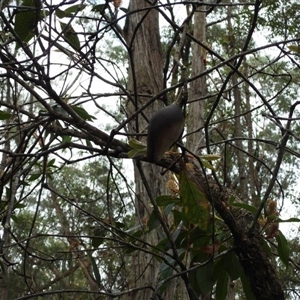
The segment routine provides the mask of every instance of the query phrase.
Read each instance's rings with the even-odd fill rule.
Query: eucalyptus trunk
[[[203,97],[207,94],[206,76],[202,76],[201,77],[191,82],[189,92],[189,102],[187,118],[187,132],[192,134],[188,135],[187,140],[187,148],[191,150],[198,155],[199,153],[199,147],[204,146],[203,134],[202,129],[204,125],[204,101]],[[197,8],[194,14],[194,20],[193,33],[194,41],[192,45],[192,66],[191,75],[192,77],[200,74],[204,72],[206,67],[206,50],[200,45],[206,42],[206,15],[204,6],[199,6],[199,11]]]
[[[206,76],[202,76],[199,78],[194,80],[190,83],[188,112],[187,117],[187,133],[194,133],[187,136],[187,148],[193,151],[197,155],[201,155],[200,149],[204,144],[203,133],[202,129],[205,123],[204,116],[204,98],[207,94]],[[192,46],[192,62],[191,77],[195,76],[204,72],[206,68],[206,49],[201,45],[205,44],[206,38],[206,15],[204,6],[199,6],[199,8],[195,10],[194,14],[193,35],[194,40]],[[206,300],[211,299],[210,295],[201,295],[199,299]]]
[[[136,111],[148,103],[150,99],[159,93],[163,91],[163,70],[164,60],[161,45],[159,29],[159,15],[157,10],[148,5],[146,1],[136,0],[131,0],[129,10],[134,13],[130,14],[125,25],[124,34],[128,48],[129,60],[128,89],[132,96],[128,101],[127,106],[127,113],[129,117],[135,114]],[[167,192],[166,184],[168,177],[160,175],[161,168],[153,164],[142,162],[134,162],[134,171],[136,195],[135,203],[136,217],[136,224],[143,227],[149,218],[152,208],[150,199],[155,199],[156,196],[166,194]],[[137,291],[133,292],[129,295],[125,295],[123,299],[152,299],[153,295],[153,291],[150,287],[155,287],[159,282],[159,264],[153,255],[142,251],[138,251],[133,254],[131,272],[129,278],[130,289],[137,288]],[[149,120],[153,113],[165,105],[161,99],[156,99],[130,122],[127,129],[129,133],[133,134],[138,133],[146,133]],[[187,299],[181,296],[181,284],[176,284],[177,278],[173,283],[169,285],[165,295],[166,299]],[[144,241],[150,245],[157,245],[158,241],[157,231],[153,231],[143,236]],[[146,137],[136,136],[135,137],[146,144]]]
[[[233,88],[234,110],[235,119],[234,120],[234,135],[239,138],[234,142],[237,149],[236,154],[237,159],[238,177],[237,179],[238,189],[237,191],[242,198],[247,198],[248,194],[247,181],[245,161],[244,154],[244,147],[242,139],[243,135],[243,131],[242,129],[243,125],[242,120],[242,113],[243,101],[240,89],[238,82],[238,76],[235,72],[232,76],[231,80]],[[236,50],[239,46],[239,42],[235,35],[233,27],[232,16],[232,11],[233,9],[230,5],[227,10],[228,20],[227,19],[228,29],[229,48],[229,52],[233,57],[236,53]]]

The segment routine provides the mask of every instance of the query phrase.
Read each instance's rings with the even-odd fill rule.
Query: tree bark
[[[192,134],[187,136],[186,147],[197,155],[201,155],[199,148],[204,145],[204,142],[202,129],[204,125],[204,102],[202,99],[207,93],[206,75],[190,82],[188,112],[186,120],[187,126],[187,132]],[[193,41],[192,46],[192,66],[191,75],[192,77],[205,71],[206,67],[206,51],[199,43],[205,43],[206,37],[206,19],[205,6],[198,6],[200,7],[194,11],[193,37],[200,42]],[[205,295],[201,295],[199,299],[206,300],[212,297]]]
[[[205,193],[207,198],[213,205],[230,230],[234,239],[235,245],[235,250],[241,264],[250,284],[253,293],[257,300],[279,300],[284,299],[284,294],[279,280],[275,270],[264,248],[263,249],[262,237],[259,231],[259,225],[257,224],[252,232],[250,232],[250,228],[253,221],[255,221],[253,215],[240,209],[233,209],[227,206],[231,198],[234,197],[236,202],[247,203],[239,199],[231,190],[216,184],[213,178],[206,179],[202,172],[195,166],[191,175],[198,184],[199,188]]]
[[[128,100],[127,109],[128,116],[133,115],[136,111],[147,103],[151,97],[156,95],[163,90],[163,56],[159,31],[158,11],[151,7],[146,1],[136,0],[131,0],[129,10],[134,13],[129,15],[124,31],[125,39],[128,47],[130,65],[129,69],[128,88],[133,97]],[[160,176],[161,168],[151,164],[141,162],[141,168],[134,164],[134,172],[136,196],[135,208],[136,210],[136,224],[143,226],[147,221],[152,210],[152,207],[149,199],[167,193],[166,184],[167,176]],[[152,255],[140,252],[133,254],[132,264],[133,265],[129,279],[129,288],[148,287],[155,287],[159,280],[158,277],[159,264]],[[158,109],[164,106],[162,100],[156,100],[151,104],[130,122],[127,129],[129,133],[133,134],[138,133],[146,133],[146,129],[150,118]],[[141,289],[124,297],[123,299],[151,299],[153,292],[151,288]],[[144,241],[155,246],[158,242],[157,232],[153,231],[144,235]],[[170,285],[165,296],[168,299],[175,299],[174,295],[179,292],[174,285]],[[151,188],[151,196],[147,191],[145,184],[147,182]],[[140,173],[140,169],[143,173],[146,179],[143,181]],[[146,142],[146,137],[139,138],[142,142]],[[179,296],[176,299],[186,299]]]
[[[195,133],[188,135],[186,147],[191,150],[196,154],[200,154],[198,152],[199,147],[204,144],[203,138],[203,134],[200,130],[204,124],[204,101],[200,99],[207,94],[206,76],[203,76],[193,81],[190,83],[189,96],[189,102],[187,120],[187,132],[190,133],[194,132]],[[205,71],[206,65],[206,50],[198,43],[194,41],[192,45],[192,77],[196,75],[200,74]],[[206,19],[205,6],[199,6],[199,12],[197,9],[194,14],[194,26],[193,35],[195,39],[201,43],[204,43],[206,39]]]
[[[243,127],[241,119],[242,119],[241,115],[242,109],[242,98],[240,90],[238,83],[238,77],[236,73],[234,73],[231,79],[233,88],[234,110],[235,117],[234,122],[234,132],[236,137],[243,137],[242,127]],[[243,152],[242,152],[244,148],[243,141],[239,139],[235,143],[237,148],[236,152],[238,172],[238,183],[239,195],[243,198],[247,197],[248,192],[246,178],[247,180],[245,169],[245,161]],[[230,47],[229,48],[230,55],[235,55],[239,45],[234,33],[232,22],[232,10],[233,8],[229,6],[227,10],[228,16],[227,22],[229,35],[228,34],[229,43]]]
[[[74,238],[74,233],[72,233],[67,219],[60,204],[59,205],[57,194],[56,194],[51,190],[54,190],[51,183],[50,182],[49,186],[51,193],[51,197],[52,203],[58,217],[59,222],[60,220],[60,225],[69,244],[71,249],[74,249],[78,251],[77,253],[76,260],[80,267],[86,279],[89,284],[90,289],[95,292],[102,288],[101,287],[100,285],[99,287],[91,271],[91,263],[92,262],[88,261],[85,262],[82,256],[82,254],[80,250],[80,241],[75,236]]]
[[[129,8],[130,12],[136,12],[129,15],[124,30],[124,35],[128,48],[130,65],[129,69],[128,88],[133,96],[128,102],[127,107],[127,112],[129,117],[133,115],[138,109],[148,103],[149,99],[162,91],[164,87],[163,80],[164,57],[162,52],[159,25],[159,15],[157,10],[151,7],[147,1],[135,0],[131,0]],[[166,186],[168,176],[160,176],[161,168],[152,164],[140,162],[140,168],[134,163],[134,171],[136,195],[135,210],[136,208],[136,224],[143,226],[148,219],[152,210],[152,206],[149,200],[150,198],[155,199],[156,196],[168,193]],[[160,281],[159,274],[159,264],[152,255],[145,253],[139,252],[134,254],[132,261],[133,265],[129,280],[130,288],[148,287],[139,290],[124,297],[123,299],[156,299],[157,295],[153,296],[153,290],[158,286]],[[150,118],[157,110],[164,106],[162,99],[157,99],[145,109],[128,124],[128,132],[132,134],[145,132]],[[166,299],[189,299],[183,282],[180,277],[176,277],[172,281],[168,283],[168,287],[163,296]],[[144,235],[144,241],[152,245],[157,245],[158,241],[157,232],[153,231]],[[139,138],[142,142],[146,142],[146,138]],[[151,194],[149,196],[149,186]],[[146,187],[148,183],[148,192]]]

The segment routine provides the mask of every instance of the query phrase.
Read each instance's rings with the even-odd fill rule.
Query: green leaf
[[[127,154],[129,158],[141,158],[145,156],[147,152],[147,146],[141,142],[135,139],[130,139],[129,141],[129,145],[132,149]]]
[[[22,42],[28,42],[34,35],[34,31],[36,24],[37,20],[36,19],[37,11],[38,13],[40,8],[36,7],[36,1],[34,0],[23,0],[22,5],[18,6],[15,18],[15,25],[14,29],[17,35],[18,35]],[[16,44],[16,49],[20,48],[20,44]]]
[[[189,227],[190,223],[188,218],[184,212],[180,211],[175,209],[176,210],[173,210],[174,221],[176,225],[180,224],[181,221],[183,221],[185,226],[188,227]]]
[[[160,225],[160,222],[155,211],[153,209],[152,213],[151,213],[149,218],[147,224],[149,231],[150,231],[156,228]]]
[[[128,157],[131,158],[136,159],[144,157],[146,154],[146,149],[144,150],[139,150],[133,149],[135,150],[131,150],[127,152]]]
[[[168,264],[164,262],[162,262],[159,268],[159,272],[160,276],[161,279],[165,279],[172,275],[174,268],[172,268],[175,262],[171,257],[167,256],[166,259],[168,262]]]
[[[0,110],[0,120],[5,120],[10,118],[11,116],[11,114],[7,112]]]
[[[298,54],[300,54],[300,46],[296,45],[292,45],[288,46],[289,49],[294,52]]]
[[[148,147],[145,144],[135,139],[130,139],[129,142],[129,146],[133,149],[140,150],[144,150]]]
[[[219,277],[219,273],[220,274],[224,272],[226,272],[224,264],[224,261],[222,257],[218,259],[214,262],[214,281],[217,281]]]
[[[120,11],[121,9],[124,13],[128,13],[129,11],[129,9],[128,8],[120,7]]]
[[[90,140],[86,139],[85,142],[86,140],[86,145],[89,147],[93,147],[93,146]]]
[[[93,146],[91,142],[91,141],[86,139],[85,142],[86,142],[86,146],[90,147],[91,149]],[[93,151],[92,150],[88,150],[90,154],[93,154]]]
[[[212,161],[216,160],[221,159],[222,156],[220,155],[212,154],[208,154],[206,155],[201,155],[200,158],[205,160],[208,161]]]
[[[81,4],[77,4],[69,7],[64,11],[71,17],[72,16],[74,16],[70,14],[84,10],[87,6],[88,5],[84,4],[80,3]]]
[[[74,29],[71,25],[72,24],[67,24],[63,22],[59,21],[61,28],[63,32],[63,35],[65,39],[69,44],[71,46],[76,50],[79,50],[80,48],[80,42],[78,37],[77,34]]]
[[[180,205],[181,203],[181,199],[177,197],[169,195],[161,195],[157,197],[156,198],[156,202],[158,206],[166,206],[170,204],[175,204]]]
[[[42,174],[40,172],[39,174],[35,174],[31,175],[28,179],[28,181],[33,181],[39,178]]]
[[[77,115],[81,117],[83,120],[90,121],[95,120],[96,118],[88,113],[85,109],[79,106],[73,105],[69,106],[75,111]]]
[[[227,295],[227,291],[228,287],[229,277],[227,273],[223,271],[218,274],[218,278],[216,286],[216,299],[221,300],[225,300]]]
[[[126,254],[131,254],[136,251],[137,251],[137,249],[129,244],[125,244],[127,245],[123,246],[124,248],[123,253]]]
[[[214,167],[211,165],[211,163],[205,160],[201,160],[202,165],[206,168],[211,169],[209,170],[214,170],[215,171]]]
[[[134,232],[130,238],[131,239],[130,242],[132,241],[136,241],[136,239],[141,237],[145,232],[144,228],[143,230],[139,230]],[[131,238],[133,237],[134,239]]]
[[[234,202],[235,201],[235,197],[232,195],[231,194],[229,201],[228,200],[228,205],[231,206]]]
[[[121,229],[125,228],[126,226],[124,223],[116,221],[114,224],[116,228]]]
[[[105,9],[107,6],[106,4],[100,4],[93,6],[92,11],[97,12],[103,13]]]
[[[233,251],[231,251],[225,254],[223,258],[224,264],[224,266],[231,279],[231,280],[235,280],[239,278],[241,275],[243,271],[237,256],[235,252]]]
[[[213,170],[215,170],[211,163],[209,162],[220,159],[221,157],[220,155],[212,154],[208,154],[206,155],[201,155],[201,159],[202,165],[206,168]]]
[[[55,15],[59,18],[63,18],[68,16],[66,12],[62,10],[61,11],[58,7],[55,11]]]
[[[27,207],[26,206],[26,205],[22,203],[19,203],[15,205],[14,208],[19,209]]]
[[[199,249],[209,245],[211,242],[211,235],[212,233],[208,231],[209,230],[204,231],[197,226],[192,231],[191,229],[188,233],[188,242],[191,244],[193,244],[193,248],[197,249],[197,248]]]
[[[70,143],[72,139],[72,136],[66,135],[62,135],[62,142],[65,143]]]
[[[13,214],[12,213],[11,218],[15,223],[18,223],[19,219],[17,215]]]
[[[214,265],[213,260],[210,260],[208,263],[201,267],[197,269],[196,274],[197,279],[197,283],[201,291],[206,295],[211,293],[214,283],[213,279]]]
[[[267,254],[271,256],[272,255],[272,251],[269,245],[264,238],[263,240],[262,238],[261,243],[262,247],[263,247]]]
[[[153,210],[152,213],[151,213],[147,223],[148,229],[150,231],[156,228],[161,224],[157,214],[155,210]],[[166,206],[161,214],[165,216],[167,216],[172,208],[174,206]]]
[[[198,187],[195,183],[189,180],[185,172],[182,172],[180,178],[180,196],[182,201],[183,209],[187,217],[192,224],[197,224],[200,229],[206,230],[208,225],[209,217],[209,204],[204,194]]]
[[[48,167],[50,167],[54,166],[56,159],[54,158],[50,160],[47,164]]]
[[[84,4],[78,4],[76,5],[71,6],[65,10],[62,10],[58,8],[55,11],[56,16],[59,18],[69,17],[73,17],[75,13],[83,10],[88,6]]]
[[[149,219],[147,223],[148,229],[150,231],[156,228],[160,225],[160,221],[158,217],[157,212],[154,210],[152,210],[152,214],[151,212]],[[165,211],[164,212],[165,215],[167,215],[169,210],[170,210],[170,207],[166,207]]]
[[[162,277],[168,277],[172,275],[172,272],[169,271],[173,271],[173,268],[169,267],[169,269],[163,271],[159,274],[162,279],[164,278]],[[159,291],[161,294],[165,292],[167,290],[168,286],[168,281],[165,282],[160,286]]]
[[[237,203],[232,203],[231,206],[242,208],[252,213],[253,214],[255,214],[257,211],[257,209],[253,206],[243,203],[239,203],[235,202]]]
[[[131,227],[125,231],[129,234],[132,235],[137,232],[138,232],[142,231],[140,230],[143,226],[139,224],[140,225],[136,225],[132,227]]]
[[[247,300],[254,300],[256,299],[253,294],[250,286],[249,281],[247,277],[244,273],[243,271],[241,274],[241,281],[243,286],[243,290],[245,294]]]
[[[289,248],[288,243],[285,237],[279,229],[279,233],[277,237],[276,238],[278,245],[277,249],[278,253],[279,256],[283,263],[288,267],[289,261],[289,255],[290,251]]]
[[[92,245],[94,248],[98,248],[104,241],[104,238],[106,234],[106,230],[103,228],[98,228],[94,230],[94,237],[90,238],[92,239]]]
[[[166,206],[165,206],[163,210],[164,216],[168,216],[171,211],[173,210],[174,206],[174,204],[170,204]]]
[[[97,283],[100,288],[101,285],[101,278],[100,273],[98,267],[94,258],[90,252],[87,252],[88,255],[92,265],[94,276]]]
[[[300,219],[293,217],[292,218],[288,218],[290,219],[283,220],[279,218],[276,219],[276,221],[281,223],[284,222],[300,222]]]
[[[172,266],[176,265],[174,259],[168,256],[165,257],[165,258],[168,263],[164,262],[161,263],[159,270],[159,279],[162,280],[166,279],[172,275],[174,271],[174,269]],[[160,288],[160,292],[162,293],[168,288],[169,284],[169,283],[167,280]],[[185,250],[181,249],[178,249],[178,253],[179,257],[185,254]]]

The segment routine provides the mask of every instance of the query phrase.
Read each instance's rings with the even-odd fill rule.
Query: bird
[[[150,120],[148,125],[147,142],[147,158],[149,162],[153,163],[157,163],[163,158],[164,154],[172,145],[176,143],[181,136],[183,132],[184,128],[184,114],[180,103],[175,102],[175,103],[162,108],[156,112],[154,114]]]

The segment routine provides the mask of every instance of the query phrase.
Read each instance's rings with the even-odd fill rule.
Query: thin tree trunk
[[[245,100],[246,104],[245,102],[246,111],[248,111],[249,112],[245,115],[247,126],[247,130],[249,139],[248,142],[248,152],[250,155],[248,159],[249,169],[249,177],[248,175],[249,188],[252,204],[257,207],[259,204],[259,198],[256,191],[257,191],[257,186],[258,178],[257,173],[255,167],[255,161],[253,157],[255,156],[254,150],[253,131],[253,122],[252,117],[250,100],[251,94],[249,90],[249,85],[245,85],[244,88]],[[248,70],[248,64],[245,60],[243,68],[245,77],[247,78],[249,77]]]
[[[236,144],[235,142],[237,149],[237,160],[239,180],[239,194],[241,197],[246,199],[248,194],[247,183],[245,169],[245,164],[244,153],[241,151],[244,149],[243,142],[241,139],[237,139]],[[238,82],[236,74],[233,74],[232,77],[233,90],[234,98],[235,123],[235,136],[238,137],[243,137],[241,118],[242,107],[242,103],[241,94],[238,86],[237,85]]]
[[[233,73],[232,78],[233,92],[235,121],[234,125],[235,137],[243,137],[241,119],[242,106],[242,102],[241,95],[238,84],[237,75]],[[246,178],[245,171],[245,164],[244,155],[242,151],[244,148],[242,140],[238,139],[235,143],[237,148],[237,153],[236,151],[237,158],[239,190],[239,194],[242,198],[246,198],[248,194]],[[227,12],[228,18],[227,20],[229,36],[228,35],[229,41],[229,53],[233,56],[238,48],[236,37],[235,37],[233,32],[232,17],[232,7],[228,6]]]
[[[206,75],[190,82],[189,97],[189,102],[187,118],[187,132],[192,134],[187,136],[187,148],[191,150],[198,155],[200,154],[199,147],[204,146],[203,132],[199,129],[204,127],[204,101],[202,99],[207,93]],[[192,77],[205,71],[206,67],[206,50],[198,43],[194,41],[192,45]],[[201,43],[205,43],[206,37],[206,15],[204,6],[200,6],[195,12],[194,14],[193,37]],[[200,295],[201,300],[211,299],[211,297],[206,295]]]
[[[126,41],[129,48],[130,62],[128,84],[128,88],[133,97],[128,100],[127,109],[128,116],[133,115],[137,110],[148,102],[151,97],[162,91],[163,87],[163,57],[160,42],[158,19],[158,12],[150,7],[145,1],[137,0],[132,0],[129,7],[130,11],[138,11],[129,16],[124,31]],[[147,286],[151,286],[157,281],[158,271],[158,263],[153,256],[139,251],[134,253],[132,259],[132,267],[129,276],[129,288],[135,288]],[[136,215],[136,224],[143,226],[147,221],[152,210],[147,191],[138,168],[134,163],[134,171],[136,195],[136,201],[135,205]],[[141,168],[148,183],[151,183],[151,197],[166,193],[165,178],[160,175],[161,168],[148,163],[141,163]],[[127,129],[129,133],[146,133],[149,118],[153,115],[153,113],[163,106],[162,101],[156,100],[130,123]],[[123,298],[126,299],[150,299],[153,292],[150,288],[144,288]],[[156,245],[158,241],[157,234],[153,231],[149,234],[145,234],[144,241],[152,245]],[[141,141],[146,142],[146,138],[140,138]],[[149,7],[149,11],[144,9]]]
[[[76,250],[80,250],[80,244],[79,240],[75,237],[69,225],[69,223],[63,211],[61,206],[58,201],[57,196],[52,190],[51,192],[51,197],[52,203],[57,215],[59,222],[60,220],[60,225],[66,237],[69,244],[70,248]],[[102,288],[100,287],[102,286],[99,287],[92,273],[91,268],[91,262],[89,261],[84,261],[84,260],[81,256],[80,251],[77,252],[76,260],[80,267],[86,279],[89,284],[90,289],[95,292]],[[50,189],[52,189],[51,182],[49,185]],[[74,265],[69,269],[74,268],[74,272],[75,270]]]
[[[128,47],[130,65],[129,70],[128,89],[133,96],[128,100],[127,109],[128,116],[132,116],[136,111],[147,103],[149,99],[159,93],[163,90],[163,68],[164,64],[159,29],[159,16],[158,11],[150,6],[146,1],[136,0],[131,0],[129,10],[137,12],[129,15],[124,31],[125,39]],[[148,219],[152,210],[152,206],[149,199],[167,193],[166,183],[169,176],[160,176],[161,168],[148,163],[139,162],[140,168],[134,163],[134,169],[136,196],[135,208],[136,210],[136,224],[143,226]],[[141,289],[122,298],[131,300],[138,299],[152,299],[153,295],[153,290],[159,283],[159,264],[153,256],[139,251],[133,255],[131,273],[129,277],[129,288],[147,287]],[[160,108],[164,106],[162,99],[157,99],[130,122],[127,129],[129,133],[146,133],[148,122],[151,116]],[[168,284],[168,289],[164,293],[164,299],[188,299],[181,279],[177,278]],[[157,231],[153,231],[144,235],[144,241],[152,245],[156,245],[158,241]],[[145,184],[149,185],[151,196],[147,190]],[[139,138],[141,141],[146,142],[146,137]]]
[[[204,122],[204,101],[200,99],[207,94],[206,76],[203,76],[195,80],[190,83],[189,96],[189,101],[193,101],[188,105],[187,126],[187,133],[194,132],[196,133],[187,136],[187,148],[191,150],[196,154],[198,154],[198,148],[203,145],[203,132],[198,129],[203,128]],[[205,71],[206,65],[206,50],[202,46],[195,42],[193,42],[192,47],[193,58],[192,59],[192,71],[191,76],[196,76],[194,75],[200,74]],[[204,6],[199,6],[199,10],[200,11],[196,10],[194,16],[194,28],[193,35],[195,39],[201,43],[205,43],[206,37],[206,15]]]

